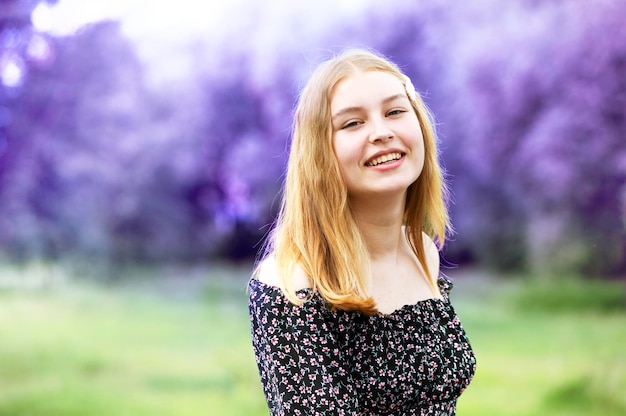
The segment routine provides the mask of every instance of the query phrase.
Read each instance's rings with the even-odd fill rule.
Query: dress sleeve
[[[264,392],[271,415],[357,415],[357,400],[349,373],[344,366],[343,354],[328,318],[331,314],[320,297],[315,295],[301,306],[297,306],[288,301],[280,290],[252,279],[250,283],[249,308],[251,322],[252,342]]]

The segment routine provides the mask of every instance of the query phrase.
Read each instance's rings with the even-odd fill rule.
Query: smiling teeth
[[[370,161],[371,162],[366,163],[366,166],[373,167],[389,161],[399,160],[402,156],[400,153],[389,153],[391,154],[383,155]]]

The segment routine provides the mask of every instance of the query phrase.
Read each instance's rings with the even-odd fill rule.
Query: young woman
[[[302,93],[296,110],[291,148],[280,215],[250,285],[249,307],[252,327],[252,341],[266,399],[271,415],[455,415],[456,400],[468,385],[475,371],[475,358],[464,331],[447,297],[453,284],[439,273],[439,249],[450,226],[445,204],[446,190],[437,158],[436,139],[430,114],[409,80],[396,65],[376,53],[353,49],[318,66]]]

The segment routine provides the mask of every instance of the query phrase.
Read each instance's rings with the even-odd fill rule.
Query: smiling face
[[[403,83],[395,76],[389,73],[380,71],[367,71],[365,72],[354,72],[337,83],[332,93],[330,103],[333,132],[333,148],[350,198],[367,197],[403,192],[420,176],[424,163],[424,143],[419,121],[408,97]]]

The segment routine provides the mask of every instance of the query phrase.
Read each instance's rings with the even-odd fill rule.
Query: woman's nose
[[[374,143],[375,142],[381,142],[387,141],[393,139],[394,135],[393,131],[388,127],[384,120],[375,120],[377,121],[372,121],[371,126],[372,124],[372,130],[370,134],[370,141]]]

